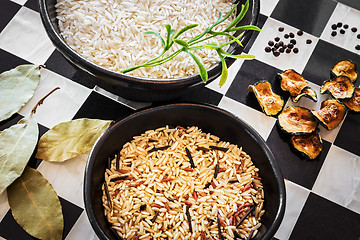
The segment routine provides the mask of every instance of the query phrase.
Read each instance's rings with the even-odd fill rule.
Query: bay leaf
[[[51,162],[62,162],[70,159],[85,153],[91,149],[97,139],[102,133],[102,132],[108,128],[112,121],[94,119],[83,118],[60,123],[55,126],[48,131],[40,138],[37,149],[36,158]]]
[[[31,156],[37,144],[39,135],[37,122],[31,117],[22,119],[16,124],[0,132],[0,194],[15,180],[21,175]]]
[[[8,200],[12,214],[17,223],[29,234],[36,238],[44,240],[60,240],[62,239],[64,224],[62,209],[59,199],[55,191],[49,182],[43,177],[41,173],[34,169],[26,167],[22,175],[8,187],[7,191],[8,195]]]
[[[9,118],[26,104],[33,95],[40,81],[40,68],[38,65],[27,64],[23,65],[20,65],[15,68],[0,74],[0,121],[2,121]]]

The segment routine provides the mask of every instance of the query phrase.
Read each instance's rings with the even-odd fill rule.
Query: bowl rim
[[[200,84],[202,81],[199,73],[188,76],[170,79],[161,79],[136,76],[113,71],[94,63],[82,56],[70,47],[65,41],[61,35],[57,33],[52,23],[50,15],[48,11],[47,4],[48,0],[38,0],[40,12],[40,16],[48,36],[58,50],[71,62],[83,70],[93,75],[109,78],[113,81],[120,82],[120,80],[126,84],[140,84],[152,88],[158,87],[159,84],[162,87],[177,86],[177,87]],[[249,25],[256,25],[260,14],[260,0],[248,0],[252,2],[251,20]],[[218,62],[207,70],[209,75],[219,76],[221,67],[221,62]],[[246,30],[242,40],[244,48],[248,43],[255,32],[253,31]],[[228,67],[236,60],[225,56],[225,60]],[[236,46],[231,53],[236,54],[240,53],[240,46]],[[216,78],[210,79],[210,76],[207,82],[208,84]],[[234,1],[238,2],[239,0]]]
[[[242,119],[223,109],[206,104],[188,103],[174,103],[146,109],[138,111],[114,123],[102,133],[95,143],[89,154],[85,168],[84,176],[83,195],[85,210],[89,220],[95,232],[100,239],[109,239],[96,220],[96,217],[92,207],[93,203],[91,196],[91,173],[94,165],[94,161],[91,161],[92,157],[99,151],[100,147],[111,133],[113,129],[117,128],[117,126],[134,118],[140,117],[145,114],[173,108],[187,108],[209,110],[223,115],[228,118],[237,122],[244,127],[244,128],[257,142],[264,151],[264,153],[270,164],[272,170],[274,174],[279,192],[279,206],[276,213],[275,218],[272,224],[261,239],[264,240],[271,239],[278,229],[283,219],[285,210],[286,198],[285,184],[283,176],[279,166],[266,142],[256,130]]]

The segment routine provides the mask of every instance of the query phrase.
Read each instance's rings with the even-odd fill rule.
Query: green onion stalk
[[[256,26],[252,25],[236,26],[244,17],[249,7],[249,0],[247,0],[245,4],[242,4],[240,13],[236,17],[224,30],[217,32],[212,29],[230,17],[237,7],[238,3],[234,5],[234,6],[228,14],[223,17],[221,12],[219,12],[219,16],[217,20],[204,31],[188,41],[183,40],[179,38],[183,33],[198,26],[198,24],[194,24],[188,25],[176,32],[169,24],[165,25],[166,31],[166,35],[165,39],[157,33],[152,31],[144,32],[144,34],[153,34],[159,39],[163,47],[161,54],[154,58],[142,64],[121,70],[121,73],[126,73],[139,68],[157,66],[165,63],[174,58],[182,52],[186,53],[194,60],[198,67],[200,76],[203,82],[206,83],[208,79],[208,75],[205,67],[193,53],[194,50],[203,49],[210,49],[216,51],[220,59],[222,66],[222,70],[219,85],[222,86],[225,82],[227,78],[228,72],[227,66],[225,61],[225,57],[235,58],[250,59],[256,58],[252,55],[243,54],[235,55],[231,54],[222,49],[222,48],[235,42],[241,46],[243,46],[240,40],[244,34],[245,30],[261,31],[261,29]],[[225,36],[231,38],[231,40],[223,44],[218,44],[213,42],[209,43],[205,43],[203,42],[217,36]],[[175,43],[181,46],[179,49],[166,56],[165,55]],[[236,31],[244,31],[236,37],[230,34]]]

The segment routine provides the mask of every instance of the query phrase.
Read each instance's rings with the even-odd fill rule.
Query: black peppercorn
[[[295,39],[291,39],[290,42],[291,43],[295,45],[296,44],[296,40]]]
[[[311,39],[307,39],[306,42],[307,44],[311,44],[312,42],[312,40]]]
[[[356,27],[352,27],[351,30],[352,32],[356,32],[357,30],[357,28]]]
[[[295,46],[291,43],[289,43],[287,46],[288,49],[291,49]]]
[[[271,48],[268,46],[266,47],[265,48],[265,52],[271,52]]]
[[[276,42],[280,41],[280,38],[279,37],[275,37],[274,39]]]
[[[285,34],[284,37],[284,38],[288,39],[286,38],[289,38],[289,34]]]
[[[278,51],[274,51],[273,54],[276,58],[277,57],[280,55],[280,52]]]
[[[342,23],[340,22],[338,22],[337,25],[337,27],[342,27]]]
[[[273,41],[269,41],[268,44],[269,46],[273,46],[274,44],[274,42]]]
[[[334,30],[338,29],[337,28],[337,25],[335,24],[334,24],[330,27]]]
[[[291,49],[287,48],[286,51],[286,53],[291,53]]]
[[[341,34],[345,34],[345,30],[341,29],[340,32]]]
[[[347,24],[346,23],[343,27],[345,28],[343,29],[348,29],[349,25]]]
[[[279,52],[284,53],[285,50],[282,46],[279,50]]]
[[[301,30],[300,29],[297,33],[298,36],[302,36],[303,35],[303,31]]]
[[[296,55],[299,51],[299,49],[298,48],[294,48],[293,51]]]
[[[356,45],[355,48],[356,50],[360,50],[360,45]]]
[[[276,49],[280,47],[280,44],[278,43],[277,42],[274,46]]]
[[[292,38],[296,37],[295,36],[294,33],[291,32],[290,34],[289,32],[289,36]]]
[[[357,38],[360,39],[360,34],[359,35],[358,33]]]
[[[280,46],[283,46],[284,44],[283,40],[282,42],[281,40],[279,43]]]
[[[284,31],[284,28],[283,27],[279,27],[278,30],[280,32]]]
[[[337,32],[336,31],[332,31],[331,36],[333,36],[333,37],[337,35]]]

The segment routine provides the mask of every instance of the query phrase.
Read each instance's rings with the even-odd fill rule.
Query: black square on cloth
[[[27,0],[27,2],[23,5],[35,11],[39,12],[39,9],[38,0]]]
[[[0,223],[0,236],[8,240],[35,240],[35,238],[28,234],[25,230],[20,227],[14,219],[12,215],[11,210],[9,210],[3,219]],[[60,197],[59,198],[63,211],[64,225],[63,238],[64,240],[80,216],[83,211],[83,209],[76,205]]]
[[[360,117],[359,113],[357,113],[349,112],[346,117],[343,123],[335,140],[334,144],[344,149],[357,155],[360,155],[360,138],[359,140],[360,132]]]
[[[335,203],[328,200],[313,193],[310,193],[289,239],[292,240],[302,240],[306,239],[317,240],[358,240],[360,236],[360,215]]]
[[[74,76],[77,71],[77,69],[69,62],[65,58],[59,51],[55,49],[54,51],[45,63],[47,69],[48,69],[61,75],[70,79]]]
[[[11,70],[12,69],[19,65],[25,64],[29,64],[29,62],[6,51],[0,48],[0,60],[1,58],[0,65],[0,73]],[[1,12],[1,7],[0,10]],[[0,23],[1,25],[1,21]]]
[[[254,59],[255,60],[246,60],[242,65],[239,71],[235,77],[230,87],[226,94],[226,96],[230,98],[246,105],[259,111],[262,111],[260,106],[254,94],[249,92],[248,86],[254,84],[260,80],[264,80],[270,82],[272,86],[273,91],[277,94],[281,95],[286,103],[288,97],[285,92],[281,90],[280,84],[276,77],[278,73],[283,72],[276,68],[266,64],[258,60]]]
[[[17,124],[17,122],[21,120],[23,118],[20,114],[16,113],[14,114],[9,118],[5,120],[1,121],[0,122],[0,131],[2,131],[6,129],[7,128],[11,127],[13,125]]]
[[[19,10],[21,7],[21,6],[11,1],[6,0],[2,0],[1,2],[0,0],[0,14],[1,18],[0,25],[0,32],[1,32]],[[0,59],[3,59],[1,55],[0,54]]]
[[[280,0],[271,15],[273,18],[309,33],[315,36],[320,37],[320,36],[330,17],[337,4],[335,1],[323,0],[303,0],[299,1],[289,0]]]
[[[84,86],[88,88],[93,89],[96,85],[94,82],[95,80],[95,76],[93,76],[87,73],[80,69],[77,69],[77,70],[73,76],[72,75],[71,80]],[[93,79],[94,79],[94,80],[90,80]]]
[[[204,86],[202,86],[197,88],[189,90],[190,91],[186,93],[178,98],[166,101],[159,102],[152,104],[153,107],[157,106],[162,105],[180,102],[196,103],[209,104],[217,106],[220,102],[223,95],[220,93]],[[218,84],[218,79],[213,80]]]
[[[358,10],[360,10],[360,1],[356,0],[337,0],[338,2],[349,6]]]
[[[135,111],[130,108],[125,106],[115,101],[96,92],[92,91],[89,96],[83,104],[75,115],[73,119],[82,118],[88,118],[108,120],[118,120],[124,118]]]
[[[290,136],[282,131],[278,125],[278,123],[276,123],[271,132],[266,142],[274,155],[277,162],[282,172],[284,178],[289,180],[304,187],[308,189],[312,189],[318,175],[332,143],[330,143],[323,139],[323,151],[316,159],[312,160],[308,160],[294,149],[291,145],[290,140]]]
[[[330,79],[330,72],[332,68],[338,61],[346,59],[352,60],[353,62],[357,63],[358,69],[360,62],[360,55],[351,52],[343,48],[341,48],[320,39],[313,52],[303,72],[304,78],[309,81],[318,84],[320,87],[323,83],[323,82]],[[354,84],[358,86],[360,81],[358,80]]]

